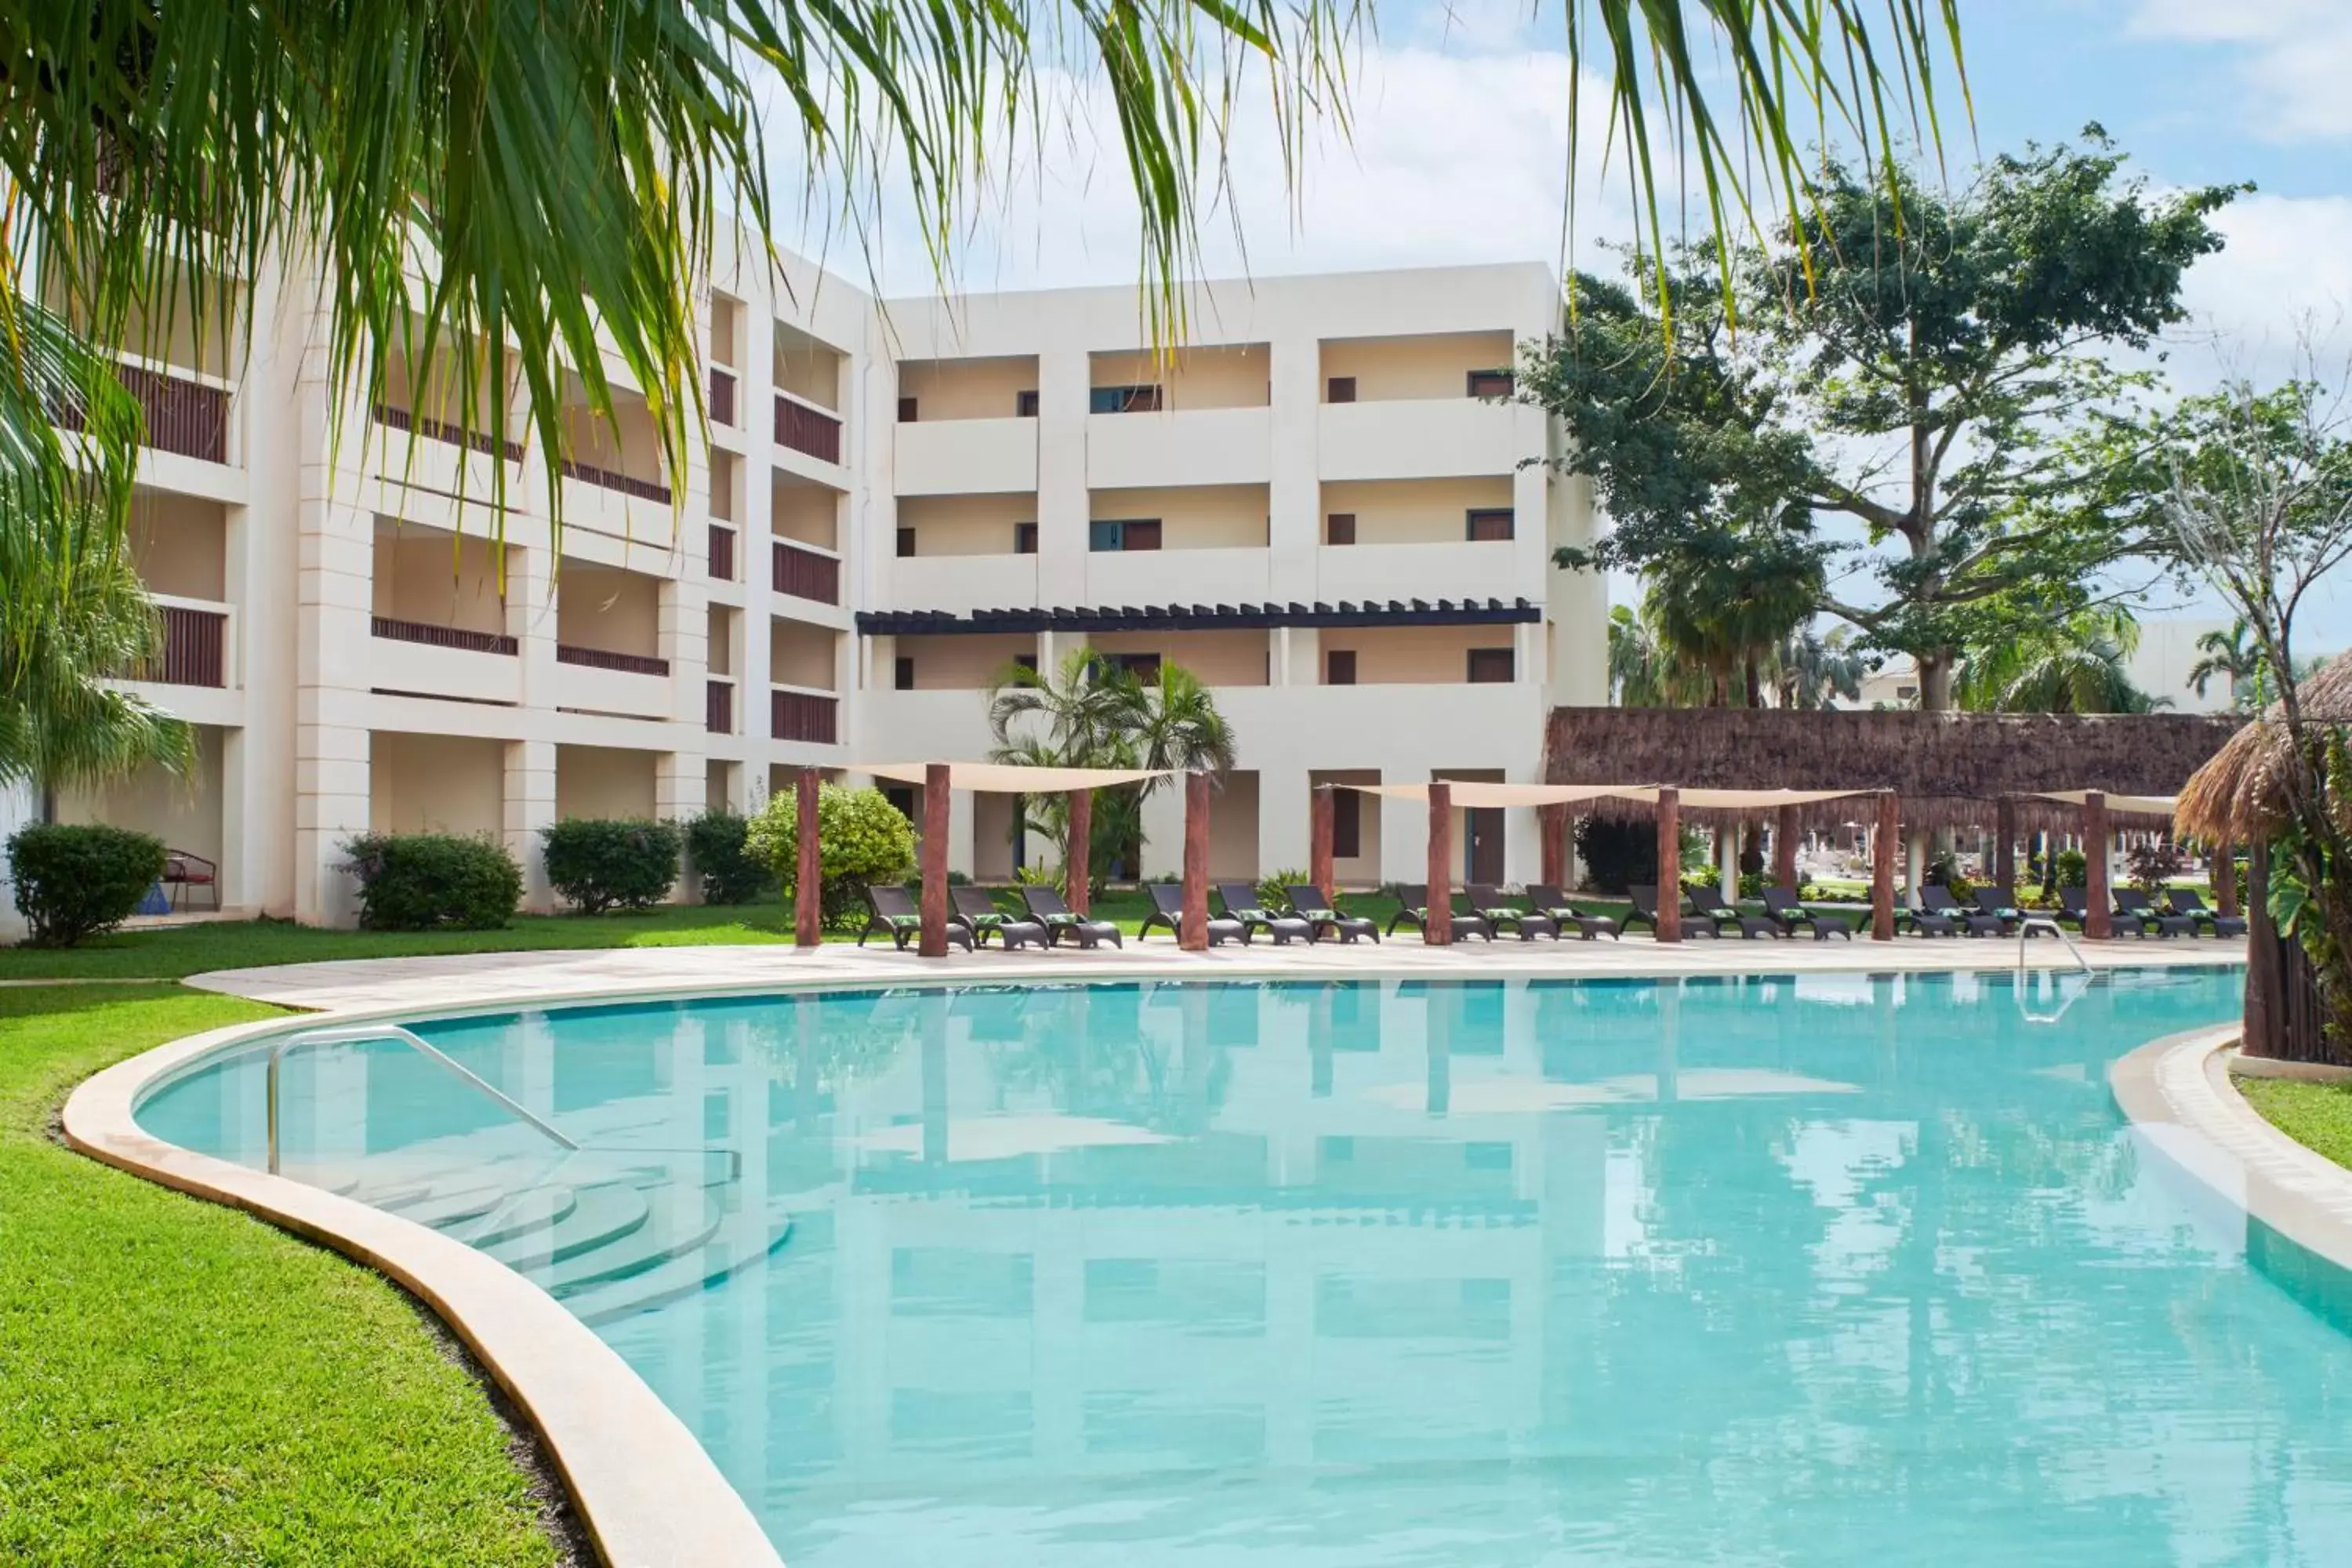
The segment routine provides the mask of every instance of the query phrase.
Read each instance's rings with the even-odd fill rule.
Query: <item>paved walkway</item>
[[[2015,939],[1900,939],[1895,942],[1733,939],[1660,944],[1648,939],[1473,942],[1430,948],[1409,936],[1382,943],[1224,946],[1199,955],[1182,952],[1165,936],[1117,950],[961,953],[931,962],[883,945],[664,947],[432,956],[319,963],[215,972],[191,977],[188,984],[296,1008],[341,1011],[437,1007],[560,1000],[599,994],[768,988],[810,984],[957,982],[1076,977],[1328,978],[1374,974],[1436,977],[1635,976],[2010,969],[2020,960]],[[2082,943],[2084,958],[2099,967],[2242,963],[2242,940],[2152,939]],[[2042,968],[2072,965],[2061,943],[2038,938],[2024,948],[2029,963]]]

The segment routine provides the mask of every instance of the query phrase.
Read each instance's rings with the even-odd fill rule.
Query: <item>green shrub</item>
[[[29,945],[63,947],[111,929],[134,911],[165,869],[166,848],[161,840],[147,835],[102,825],[34,824],[19,830],[6,843],[18,908],[30,925]]]
[[[2131,885],[2153,897],[2162,891],[2168,882],[2181,876],[2184,869],[2184,859],[2177,846],[2168,840],[2157,839],[2136,845],[2126,856]]]
[[[2054,885],[2060,887],[2087,887],[2087,860],[2083,851],[2071,847],[2058,850],[2053,858],[2055,871]]]
[[[1267,874],[1259,880],[1256,889],[1261,907],[1269,910],[1282,910],[1290,907],[1286,889],[1290,884],[1304,885],[1309,881],[1309,873],[1304,869],[1282,869]]]
[[[522,895],[522,871],[504,846],[494,839],[434,833],[383,834],[368,833],[345,843],[346,867],[360,881],[362,927],[372,930],[421,931],[445,927],[466,930],[491,930],[505,927]]]
[[[1628,822],[1590,816],[1578,821],[1575,836],[1577,854],[1584,868],[1587,885],[1599,891],[1622,896],[1630,885],[1654,885],[1657,881],[1657,831],[1654,823]]]
[[[709,810],[687,822],[684,832],[687,856],[699,882],[703,902],[712,905],[740,905],[758,902],[772,894],[776,880],[767,866],[747,851],[748,819],[729,810]]]
[[[676,824],[648,820],[572,818],[541,828],[544,863],[551,886],[580,912],[594,915],[614,907],[641,910],[666,898],[678,875],[681,834]]]
[[[819,791],[818,810],[822,910],[827,925],[855,925],[863,916],[862,886],[903,883],[916,871],[916,840],[912,824],[877,790],[825,785]],[[796,792],[778,792],[748,825],[747,852],[772,869],[787,900],[796,895],[799,830]]]

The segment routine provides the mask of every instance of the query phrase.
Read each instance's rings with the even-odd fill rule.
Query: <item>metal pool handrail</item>
[[[566,1150],[578,1152],[580,1144],[449,1056],[404,1027],[391,1023],[307,1031],[281,1039],[273,1046],[267,1061],[266,1091],[267,1168],[271,1174],[280,1173],[280,1078],[283,1057],[298,1047],[360,1043],[388,1038],[403,1043],[436,1063]]]
[[[2080,970],[2085,973],[2095,973],[2072,937],[2065,932],[2053,916],[2030,914],[2022,917],[2019,928],[2018,968],[2021,973],[2026,969],[2026,942],[2030,937],[2039,932],[2045,932],[2058,938],[2063,944]]]

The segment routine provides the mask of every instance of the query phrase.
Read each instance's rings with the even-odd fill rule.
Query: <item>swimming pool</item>
[[[2127,1133],[2105,1085],[2107,1062],[2147,1039],[2232,1016],[2239,972],[2172,970],[2017,988],[2007,976],[1863,974],[1652,982],[1117,984],[923,990],[592,1007],[418,1024],[419,1032],[588,1147],[567,1155],[413,1053],[378,1044],[297,1053],[285,1068],[287,1171],[446,1227],[519,1266],[590,1321],[698,1436],[793,1564],[2341,1563],[2352,1552],[2352,1342],[2270,1282]],[[247,1050],[166,1084],[138,1112],[152,1133],[253,1164],[262,1160],[260,1059]]]

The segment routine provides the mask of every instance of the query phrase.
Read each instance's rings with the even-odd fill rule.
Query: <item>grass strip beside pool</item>
[[[158,1187],[71,1152],[50,1136],[54,1110],[76,1080],[163,1041],[277,1011],[237,999],[156,986],[0,990],[0,1562],[131,1568],[220,1564],[555,1564],[563,1559],[488,1396],[399,1290],[366,1270],[239,1213]]]
[[[2352,1085],[2317,1083],[2281,1079],[2235,1077],[2232,1082],[2244,1098],[2266,1119],[2290,1137],[2341,1165],[2352,1167]]]

